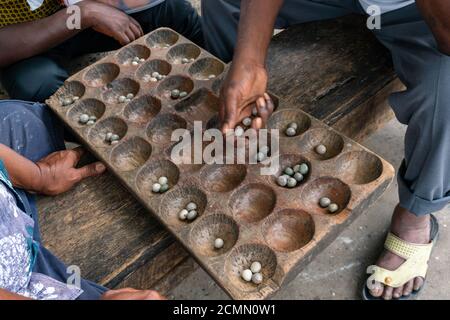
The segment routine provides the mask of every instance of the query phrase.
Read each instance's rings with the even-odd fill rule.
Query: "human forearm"
[[[245,0],[241,2],[241,13],[239,26],[237,43],[234,58],[235,61],[251,61],[260,65],[264,65],[270,40],[272,36],[276,17],[283,3],[283,0]]]
[[[446,55],[450,55],[450,2],[447,0],[417,0],[417,4],[424,18],[428,24],[432,31],[435,37],[438,44],[440,50]]]
[[[94,5],[89,1],[84,1],[76,5],[80,8],[80,17],[81,25],[79,29],[68,29],[67,22],[73,12],[69,13],[64,9],[59,11],[52,15],[42,19],[7,26],[0,29],[0,67],[4,67],[16,62],[44,52],[72,37],[84,29],[91,27],[94,21],[91,15],[91,7]]]
[[[11,180],[14,186],[20,188],[31,191],[36,191],[39,189],[39,185],[41,177],[39,168],[36,164],[17,153],[13,150],[4,145],[0,144],[0,158],[3,162],[8,172],[9,177]]]

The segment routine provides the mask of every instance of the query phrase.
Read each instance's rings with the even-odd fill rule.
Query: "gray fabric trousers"
[[[396,72],[407,88],[405,91],[394,93],[390,98],[390,103],[398,120],[408,126],[405,138],[405,157],[398,174],[400,206],[420,216],[441,210],[450,200],[450,57],[439,52],[433,35],[414,4],[410,6],[385,14],[381,17],[382,27],[374,32],[377,38],[391,51]],[[239,17],[240,0],[202,0],[204,31],[208,49],[214,54],[226,61],[231,60]],[[357,0],[286,0],[277,20],[276,28],[285,28],[295,24],[332,18],[352,13],[366,14]]]

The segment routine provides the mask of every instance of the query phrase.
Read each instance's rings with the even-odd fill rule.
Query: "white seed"
[[[219,249],[223,248],[224,244],[224,240],[220,238],[216,238],[218,239],[215,239],[214,243],[214,247],[217,249]]]
[[[253,274],[252,273],[250,269],[245,269],[247,270],[243,270],[241,274],[242,279],[247,282],[250,282],[252,279]]]
[[[139,62],[135,61],[134,62],[133,60],[132,65],[135,66],[139,65]]]
[[[252,122],[252,119],[248,117],[246,118],[244,118],[242,122],[243,125],[247,127],[251,126]]]
[[[120,140],[120,139],[119,135],[115,134],[112,134],[111,138],[109,139],[112,141],[116,141]]]
[[[139,61],[139,57],[137,56],[136,55],[133,59],[133,61]]]
[[[291,177],[289,179],[288,177],[287,185],[289,188],[293,188],[297,186],[297,180]]]
[[[294,179],[298,182],[300,182],[304,180],[304,176],[299,172],[296,172],[294,175]]]
[[[216,77],[216,75],[212,74],[211,74],[207,77],[210,79],[215,79]]]
[[[263,152],[258,152],[256,156],[256,158],[257,162],[261,162],[265,160],[266,158],[266,154],[262,153]]]
[[[327,197],[322,197],[321,199],[320,197],[319,204],[322,208],[326,208],[331,204],[331,200]]]
[[[258,285],[262,283],[263,281],[263,277],[261,273],[256,273],[252,275],[252,279],[251,279],[253,283]]]
[[[81,116],[80,114],[79,121],[80,123],[85,124],[90,120],[89,117],[90,116],[86,114],[82,114]]]
[[[62,101],[62,104],[63,106],[67,106],[73,104],[73,99],[71,98],[66,98]]]
[[[290,137],[292,137],[296,135],[297,133],[295,129],[291,127],[290,127],[286,129],[285,134]]]
[[[152,73],[151,76],[156,78],[160,75],[158,71],[157,73],[156,71]]]
[[[260,148],[260,152],[264,153],[266,155],[268,154],[270,150],[268,146],[264,146]]]
[[[298,128],[298,124],[294,122],[290,123],[288,125],[289,128],[293,128],[295,130],[299,129]]]
[[[293,167],[294,172],[297,172],[295,173],[300,172],[300,164],[296,165]]]
[[[181,62],[184,64],[190,63],[188,62],[191,61],[187,58],[182,58]]]
[[[158,80],[161,80],[165,78],[165,76],[164,75],[160,75],[160,74],[156,76],[157,81]]]
[[[97,117],[95,116],[90,116],[89,119],[90,120],[95,122],[96,120],[97,122]]]
[[[114,145],[119,143],[119,141],[117,140],[113,140],[112,142],[111,140],[111,145]]]
[[[284,173],[290,176],[293,176],[294,175],[294,171],[291,167],[287,167],[284,169]]]
[[[155,193],[159,193],[161,189],[161,185],[158,183],[154,183],[152,187],[152,191]]]
[[[171,97],[175,99],[179,98],[180,94],[180,90],[175,89],[171,91]]]
[[[326,146],[322,144],[319,144],[321,145],[316,146],[315,150],[317,154],[322,155],[326,154],[327,150]]]
[[[160,193],[163,193],[169,190],[169,185],[167,184],[162,184],[161,186]]]
[[[127,94],[126,98],[129,99],[133,99],[134,98],[134,94],[132,93],[128,93],[130,94]]]
[[[142,58],[138,60],[140,61],[138,62],[142,62],[141,63],[146,61],[144,60],[146,59]]]
[[[150,82],[156,82],[159,80],[157,78],[151,77],[150,80]]]
[[[90,120],[85,124],[89,126],[96,124],[95,123],[95,121]]]
[[[124,101],[127,103],[131,102],[131,99],[128,98]]]
[[[178,217],[181,220],[185,220],[187,219],[188,211],[189,210],[183,209],[179,212]]]
[[[252,272],[253,273],[259,273],[261,271],[262,267],[261,263],[257,261],[254,261],[251,265],[250,269]]]
[[[72,100],[73,98],[73,101],[77,101],[81,98],[78,96],[73,96]]]
[[[235,136],[239,137],[243,135],[244,133],[244,129],[242,127],[238,126],[235,129]]]
[[[188,94],[187,92],[183,91],[181,93],[180,91],[179,97],[182,98],[186,97]]]
[[[287,186],[288,178],[288,176],[284,175],[277,177],[277,184],[282,187],[283,187]]]
[[[123,96],[119,96],[118,101],[121,103],[125,102],[126,98],[126,97],[122,95]]]
[[[191,58],[190,57],[189,62],[191,62],[191,63],[195,61],[195,58]]]
[[[339,209],[338,205],[334,203],[332,203],[328,206],[328,210],[330,213],[334,213],[338,211]]]
[[[302,163],[300,166],[299,171],[302,175],[306,175],[309,171],[309,167],[306,163]]]
[[[197,208],[197,207],[196,203],[192,202],[191,202],[187,204],[186,209],[189,211],[196,210]]]
[[[162,184],[160,185],[168,184],[168,178],[164,176],[163,176],[158,179],[158,183]]]
[[[187,219],[191,221],[195,219],[196,219],[196,218],[198,214],[196,210],[192,210],[188,212]]]
[[[108,132],[105,137],[106,142],[107,141],[111,141],[111,139],[113,135],[113,133],[109,132]]]

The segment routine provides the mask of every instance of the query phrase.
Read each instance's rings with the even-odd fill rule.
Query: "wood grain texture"
[[[111,175],[107,174],[99,178],[86,180],[69,193],[53,198],[39,198],[40,218],[44,244],[66,263],[80,265],[84,277],[110,287],[131,286],[141,288],[160,288],[165,293],[175,286],[195,268],[196,264],[168,233]],[[270,73],[270,90],[291,104],[304,110],[352,138],[362,139],[392,116],[385,100],[390,92],[401,88],[393,72],[388,54],[376,41],[370,33],[360,28],[353,17],[341,20],[307,24],[289,29],[276,36],[271,46],[268,62]]]

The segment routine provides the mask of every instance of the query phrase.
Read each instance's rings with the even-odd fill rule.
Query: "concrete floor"
[[[325,250],[298,275],[296,279],[276,294],[274,299],[360,299],[361,284],[366,280],[365,271],[366,267],[374,262],[384,240],[384,236],[388,227],[392,210],[398,201],[396,189],[398,184],[394,182],[385,193],[367,212],[362,215]],[[450,299],[450,276],[447,269],[450,264],[450,255],[446,254],[450,245],[450,229],[446,226],[450,224],[450,206],[437,214],[440,224],[440,238],[431,260],[426,286],[420,295],[420,299]],[[397,168],[402,160],[403,152],[403,139],[405,128],[394,119],[383,128],[379,130],[366,140],[363,144],[390,162]],[[174,290],[169,297],[175,299],[228,299],[228,297],[202,269],[200,267]]]

